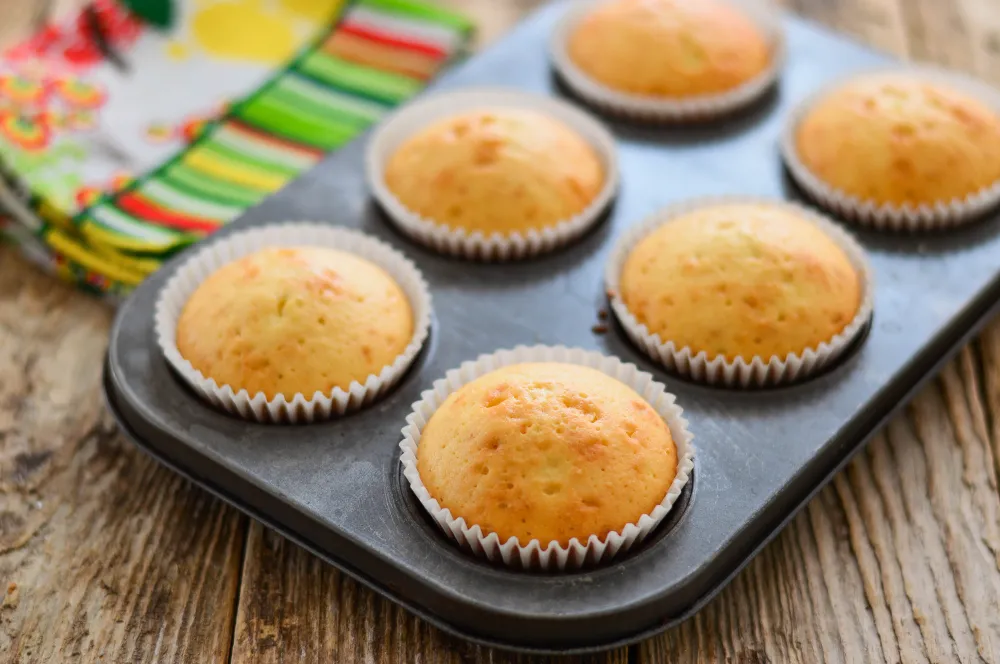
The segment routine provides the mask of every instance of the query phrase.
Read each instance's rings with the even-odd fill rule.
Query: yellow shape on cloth
[[[181,159],[184,163],[195,169],[209,174],[231,183],[255,189],[264,193],[270,193],[282,187],[289,180],[286,176],[278,174],[271,174],[241,166],[233,162],[222,161],[204,150],[191,150]]]
[[[280,6],[287,10],[311,21],[318,23],[324,23],[333,19],[344,0],[279,0]]]
[[[191,243],[199,238],[192,235],[173,236],[163,241],[157,241],[132,237],[106,230],[92,220],[84,219],[78,229],[91,244],[102,244],[116,251],[149,254],[161,254],[178,249]]]
[[[191,54],[191,50],[189,46],[182,42],[172,40],[166,44],[165,49],[166,54],[169,59],[175,61],[183,61],[188,59]]]
[[[87,269],[129,285],[136,285],[141,282],[146,275],[105,256],[100,256],[57,229],[51,229],[46,233],[45,240],[50,247]]]
[[[294,18],[286,12],[277,11],[260,0],[229,0],[218,2],[202,3],[191,19],[191,33],[198,45],[209,55],[222,59],[229,59],[270,64],[280,64],[292,56],[301,42],[297,38]]]

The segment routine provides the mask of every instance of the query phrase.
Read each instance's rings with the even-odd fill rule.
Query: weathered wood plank
[[[220,663],[228,659],[245,519],[145,457],[121,439],[106,416],[97,390],[111,313],[106,306],[52,280],[24,262],[10,247],[0,247],[0,583],[0,659],[21,664],[77,661],[185,663]]]
[[[908,37],[901,7],[910,0],[899,2],[892,0],[839,0],[832,2],[825,0],[777,0],[779,4],[800,15],[822,24],[827,27],[850,35],[867,44],[900,56],[906,56],[908,52]]]
[[[942,2],[922,0],[914,1],[903,0],[900,4],[901,12],[907,31],[910,55],[914,60],[934,63],[966,71],[974,71],[974,44],[969,43],[970,27],[959,3],[955,2]]]
[[[307,552],[257,523],[252,523],[248,537],[232,657],[232,664],[283,664],[294,661],[353,663],[423,662],[427,664],[477,662],[503,663],[542,662],[547,660],[514,656],[470,644],[445,634],[391,602],[380,597]],[[622,649],[603,655],[573,660],[560,659],[554,661],[623,664],[627,663],[627,651]]]
[[[439,0],[440,4],[447,6],[462,12],[466,15],[474,18],[476,29],[476,33],[472,49],[479,50],[493,42],[508,30],[527,13],[544,4],[545,0],[504,0],[500,3],[496,0]]]
[[[973,66],[972,70],[985,79],[995,83],[1000,82],[1000,8],[995,0],[958,0],[957,4],[964,18],[964,24],[968,31],[966,38],[971,45]]]
[[[981,366],[983,373],[984,400],[987,406],[985,415],[987,422],[988,433],[995,465],[994,470],[996,476],[1000,479],[1000,324],[995,324],[987,327],[978,340],[977,345],[983,359]]]

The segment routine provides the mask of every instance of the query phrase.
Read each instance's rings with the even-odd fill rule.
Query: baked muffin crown
[[[422,483],[443,508],[505,541],[512,536],[524,543],[536,538],[544,545],[555,540],[565,547],[572,537],[584,542],[591,534],[601,538],[648,514],[663,500],[677,472],[677,450],[666,423],[654,409],[626,385],[594,369],[577,365],[544,362],[513,365],[488,373],[453,392],[435,412],[423,430],[417,452],[417,465]]]
[[[404,141],[386,163],[384,178],[387,188],[409,210],[430,221],[452,229],[503,235],[556,226],[583,212],[597,197],[604,185],[606,175],[598,151],[573,129],[539,111],[509,107],[468,111],[433,123]]]
[[[789,209],[764,204],[725,203],[692,210],[668,221],[637,242],[625,259],[620,278],[620,297],[630,313],[664,342],[672,341],[678,349],[689,347],[693,355],[704,351],[709,358],[724,356],[727,360],[784,357],[829,341],[855,320],[861,306],[863,285],[857,270],[843,249],[819,227]]]
[[[681,99],[727,92],[763,74],[771,63],[772,55],[767,37],[755,23],[737,7],[722,0],[613,0],[598,5],[580,20],[568,37],[567,54],[576,67],[595,81],[619,92],[672,99]]]
[[[294,247],[262,249],[224,266],[201,283],[183,307],[177,323],[176,344],[181,356],[205,376],[236,391],[246,389],[249,394],[264,393],[268,400],[280,395],[328,393],[335,388],[348,389],[353,380],[361,383],[391,363],[406,349],[413,335],[413,313],[405,293],[389,274],[372,262],[348,252],[325,248]]]
[[[1000,113],[975,97],[941,82],[903,73],[879,73],[858,77],[822,95],[805,111],[794,130],[794,151],[804,167],[824,184],[855,199],[893,206],[935,205],[964,199],[1000,182]]]

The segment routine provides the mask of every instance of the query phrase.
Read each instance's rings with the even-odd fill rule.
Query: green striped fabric
[[[120,292],[130,289],[160,261],[230,221],[372,125],[396,105],[414,95],[463,48],[471,27],[465,18],[420,0],[358,0],[350,3],[338,24],[254,93],[232,105],[227,115],[206,128],[201,136],[177,156],[123,190],[98,202],[71,221],[75,230],[51,235],[52,242],[73,253],[73,262],[63,257],[63,264],[83,265],[83,269],[61,270],[103,291]],[[86,268],[87,255],[93,255],[92,265],[114,263],[117,278]],[[50,225],[45,232],[57,233]]]

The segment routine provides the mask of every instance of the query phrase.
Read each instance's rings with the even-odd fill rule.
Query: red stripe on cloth
[[[416,52],[442,59],[447,56],[447,52],[439,46],[425,42],[401,37],[352,22],[348,20],[343,23],[338,31],[371,40],[375,42]]]
[[[211,232],[222,226],[222,221],[202,218],[163,208],[134,191],[117,198],[116,203],[121,209],[130,214],[144,220],[153,222],[181,230]]]
[[[304,156],[316,159],[321,158],[324,154],[324,150],[314,148],[267,133],[240,120],[230,119],[225,122],[226,127],[255,141],[268,144],[285,151],[297,152]]]

